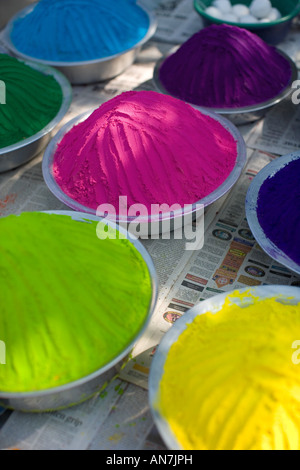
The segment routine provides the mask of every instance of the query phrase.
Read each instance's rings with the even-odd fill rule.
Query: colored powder
[[[0,54],[0,80],[5,83],[6,97],[6,104],[0,105],[0,149],[20,142],[36,134],[48,125],[56,116],[61,108],[63,97],[61,88],[58,82],[50,75],[45,75],[20,61],[5,54]]]
[[[262,229],[267,237],[292,260],[300,265],[300,247],[299,243],[300,223],[300,157],[285,166],[273,176],[268,178],[261,187],[258,198],[257,211],[257,216]]]
[[[19,51],[29,56],[49,61],[68,62],[76,62],[99,59],[118,54],[133,47],[146,36],[150,24],[148,15],[136,4],[136,0],[115,0],[111,2],[106,0],[41,0],[35,7],[32,12],[17,21],[14,26],[11,35],[12,42]]]
[[[232,108],[250,106],[264,102],[275,97],[286,88],[290,81],[292,74],[290,63],[272,47],[268,45],[256,35],[244,29],[237,27],[223,24],[208,27],[195,34],[179,48],[177,52],[166,59],[159,70],[160,81],[168,92],[176,97],[193,104],[213,108]]]
[[[179,337],[176,343],[172,345],[168,354],[160,387],[159,410],[170,426],[177,440],[184,449],[194,450],[267,450],[300,449],[300,380],[299,369],[293,362],[293,344],[300,336],[300,305],[290,305],[279,303],[275,298],[264,300],[253,297],[253,304],[247,308],[232,304],[229,296],[221,310],[215,314],[209,313],[198,316]],[[234,297],[240,297],[243,305],[243,297],[251,298],[250,294],[235,293]]]
[[[0,339],[6,343],[6,365],[0,366],[0,390],[8,392],[27,392],[47,389],[69,383],[96,371],[123,352],[131,343],[145,324],[152,295],[151,281],[147,266],[142,257],[128,240],[99,240],[96,235],[97,222],[85,223],[74,221],[68,216],[33,213],[25,213],[20,216],[10,216],[0,220],[1,239],[0,256],[1,303],[0,308]]]
[[[184,205],[195,203],[217,189],[227,178],[235,166],[237,155],[237,143],[230,133],[218,122],[179,100],[154,92],[141,91],[124,93],[100,106],[88,119],[76,126],[64,136],[56,151],[53,168],[55,179],[63,191],[74,200],[89,208],[96,209],[101,204],[112,204],[115,208],[119,208],[119,196],[128,196],[128,206],[137,203],[142,204],[149,209],[152,204]]]

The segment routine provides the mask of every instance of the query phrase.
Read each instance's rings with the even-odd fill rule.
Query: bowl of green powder
[[[72,88],[66,77],[54,68],[29,61],[24,61],[5,54],[0,54],[0,172],[8,171],[28,162],[42,151],[49,141],[52,131],[63,118],[68,111],[72,98]]]
[[[68,407],[82,402],[102,391],[118,372],[117,367],[127,358],[133,347],[147,327],[157,302],[158,282],[152,259],[142,244],[124,229],[97,217],[77,212],[56,211],[52,212],[28,212],[17,216],[13,215],[0,219],[1,240],[0,245],[0,266],[1,290],[0,315],[0,346],[5,344],[5,355],[0,356],[0,406],[30,412],[44,412]]]

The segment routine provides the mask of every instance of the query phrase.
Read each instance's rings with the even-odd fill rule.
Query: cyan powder
[[[213,108],[231,108],[251,106],[273,98],[286,88],[291,78],[292,72],[290,64],[275,48],[268,45],[256,35],[242,28],[223,24],[208,27],[195,34],[179,48],[177,52],[167,58],[163,63],[159,71],[160,80],[166,90],[173,96],[193,104]]]
[[[14,26],[11,35],[12,42],[19,51],[29,56],[49,61],[70,62],[93,60],[114,55],[131,48],[144,38],[149,28],[149,19],[147,14],[136,4],[136,0],[114,0],[110,2],[103,0],[41,0],[35,7],[32,12],[17,21]]]
[[[265,234],[273,243],[293,260],[300,265],[300,247],[299,243],[300,223],[300,157],[288,164],[274,175],[265,181],[260,190],[258,200],[257,214],[259,222]]]

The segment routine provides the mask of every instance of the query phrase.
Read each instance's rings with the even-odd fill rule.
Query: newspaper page
[[[300,120],[300,99],[298,104],[294,104],[291,97],[285,100],[270,111],[264,120],[259,122],[253,129],[248,142],[248,146],[252,148],[273,153],[277,155],[283,155],[291,152],[300,151],[300,134],[299,130]]]
[[[165,42],[167,43],[180,44],[184,42],[192,35],[203,28],[203,21],[194,8],[194,0],[140,0],[139,3],[150,10],[154,9],[157,20],[158,26],[155,36],[155,40]]]
[[[281,131],[273,141],[267,140],[260,152],[257,141],[261,136],[265,120],[254,126],[244,126],[239,129],[253,151],[249,151],[249,160],[247,168],[236,187],[229,194],[213,205],[205,213],[205,241],[203,249],[197,253],[187,251],[183,240],[144,240],[143,243],[152,257],[158,274],[160,293],[156,310],[149,328],[133,352],[133,358],[118,377],[113,376],[107,388],[89,401],[66,410],[37,414],[28,414],[0,410],[0,449],[72,450],[91,449],[131,450],[138,449],[158,450],[166,448],[154,425],[148,403],[147,381],[151,360],[162,337],[180,316],[197,303],[215,294],[236,288],[267,283],[300,285],[298,278],[265,255],[253,239],[246,222],[244,210],[244,198],[248,187],[255,174],[278,154],[278,144],[283,133],[288,131],[290,119],[288,111],[283,121],[284,112],[279,112],[272,125],[277,128],[279,121]],[[135,63],[120,76],[110,81],[87,86],[73,87],[73,100],[70,110],[53,134],[63,125],[77,115],[91,111],[121,92],[131,90],[153,89],[153,69],[158,59],[169,52],[173,45],[181,43],[202,27],[201,18],[194,12],[192,0],[142,0],[149,9],[155,8],[158,19],[158,29],[155,38],[144,47]],[[48,210],[70,210],[52,195],[44,182],[41,165],[43,154],[22,167],[0,175],[0,217],[25,211]],[[292,34],[283,46],[297,57],[298,53]]]

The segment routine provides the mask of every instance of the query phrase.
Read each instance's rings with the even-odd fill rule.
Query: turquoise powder
[[[41,0],[30,13],[16,22],[11,33],[12,42],[19,51],[29,56],[47,61],[64,62],[76,62],[99,59],[118,54],[133,47],[145,37],[149,28],[149,18],[146,12],[136,4],[136,0]]]

